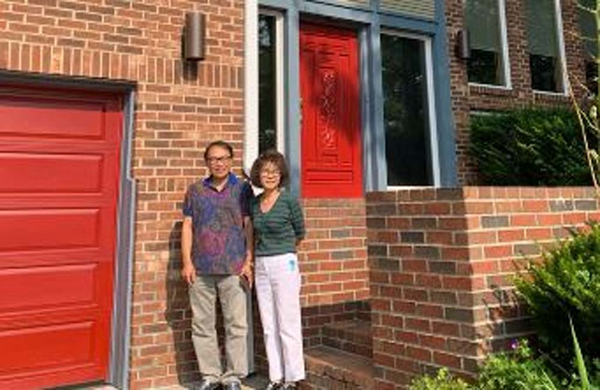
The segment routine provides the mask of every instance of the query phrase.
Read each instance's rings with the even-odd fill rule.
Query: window
[[[584,59],[585,63],[586,79],[586,85],[591,92],[595,94],[597,93],[598,86],[596,81],[597,73],[597,66],[595,59],[598,53],[597,42],[597,33],[595,15],[588,10],[595,10],[596,6],[596,0],[579,0],[579,4],[583,7],[578,7],[579,15],[578,22],[580,31],[584,46],[586,50]]]
[[[433,185],[440,181],[434,177],[437,173],[431,168],[437,166],[437,150],[435,150],[435,124],[432,94],[433,87],[431,76],[431,43],[428,39],[391,33],[381,35],[382,74],[384,101],[384,121],[388,186]]]
[[[468,78],[471,83],[502,86],[509,86],[509,73],[507,53],[504,5],[504,0],[467,0],[465,10],[465,23],[469,36],[471,56],[468,61]]]
[[[562,64],[562,26],[560,20],[560,10],[557,0],[526,0],[527,36],[532,88],[537,91],[558,92],[565,92]]]
[[[259,64],[259,154],[269,149],[283,150],[283,99],[282,41],[282,15],[275,13],[260,12],[258,26]]]

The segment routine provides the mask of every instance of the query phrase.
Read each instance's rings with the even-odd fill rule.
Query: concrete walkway
[[[243,390],[261,390],[265,388],[268,383],[268,378],[258,375],[251,375],[250,377],[243,380],[242,387]],[[194,384],[185,384],[183,385],[178,385],[166,387],[162,387],[153,389],[154,390],[189,390],[193,389]],[[82,387],[76,390],[117,390],[115,387],[106,385],[96,385],[94,386],[90,386]],[[72,388],[74,390],[77,388]]]

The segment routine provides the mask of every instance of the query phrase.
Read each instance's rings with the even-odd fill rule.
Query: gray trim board
[[[366,191],[375,191],[385,189],[387,181],[387,170],[381,168],[386,166],[385,140],[384,117],[384,106],[382,78],[381,42],[380,37],[381,31],[379,23],[374,23],[369,30],[370,55],[369,68],[369,73],[364,81],[365,87],[369,89],[372,98],[371,111],[371,122],[370,131],[365,142],[363,149],[366,155],[364,159],[365,163],[365,169]]]
[[[136,192],[136,183],[130,175],[131,171],[132,140],[134,121],[135,92],[131,89],[125,98],[121,160],[120,185],[117,228],[117,242],[114,289],[109,376],[109,382],[120,389],[127,390],[129,386],[130,323],[132,306],[132,269],[134,246],[134,228]]]
[[[440,186],[445,187],[453,187],[458,185],[458,180],[456,166],[455,128],[453,118],[451,99],[451,92],[449,62],[448,53],[448,39],[446,29],[445,6],[443,1],[437,0],[436,5],[436,13],[437,17],[436,32],[432,42],[433,59],[434,65],[435,101],[437,113],[440,180]]]
[[[290,181],[290,191],[299,197],[301,190],[300,186],[301,180],[301,116],[300,104],[293,104],[301,101],[300,82],[299,31],[299,14],[297,10],[291,9],[287,13],[287,17],[285,23],[285,47],[286,59],[285,64],[286,94],[287,98],[286,105],[287,109],[286,122],[288,130],[286,134],[286,153],[290,170],[290,177],[294,179]]]
[[[372,13],[370,9],[363,9],[349,8],[346,6],[337,6],[329,4],[316,4],[305,2],[299,7],[299,11],[303,13],[339,19],[345,19],[343,20],[358,22],[367,24],[371,22],[372,17]]]

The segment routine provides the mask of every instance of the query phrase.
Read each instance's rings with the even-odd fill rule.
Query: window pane
[[[595,19],[595,15],[584,9],[578,7],[578,22],[581,36],[582,36],[586,51],[585,56],[586,85],[592,93],[596,94],[598,88],[596,80],[597,74],[597,64],[594,62],[598,52],[597,41],[597,28]],[[584,7],[592,10],[596,8],[596,0],[579,0],[579,3]]]
[[[595,15],[582,8],[578,8],[578,22],[580,31],[583,38],[587,53],[587,56],[592,57],[590,56],[596,57],[597,51],[597,33]],[[579,4],[588,9],[595,9],[596,5],[596,0],[579,0]]]
[[[555,0],[526,0],[526,6],[527,28],[528,50],[530,59],[530,67],[532,86],[533,90],[556,92],[562,91],[562,79],[559,49],[558,42],[558,28],[557,24]]]
[[[469,81],[482,84],[501,85],[505,84],[504,70],[502,59],[502,42],[501,38],[499,0],[467,0],[465,10],[465,19],[466,27],[469,32],[469,42],[471,50],[471,57],[468,61],[468,75]]]
[[[277,145],[277,125],[276,76],[276,17],[268,15],[259,15],[258,33],[259,47],[259,154],[269,149],[275,149]]]
[[[470,34],[470,46],[475,49],[483,50],[487,51],[500,52],[501,48],[500,30],[498,0],[468,0],[466,3],[465,16],[465,20],[467,28]]]
[[[558,36],[556,18],[555,0],[526,0],[527,29],[528,49],[530,54],[546,56],[547,57],[558,57],[558,45],[557,38]]]
[[[384,94],[384,123],[386,135],[386,153],[388,186],[413,185],[431,185],[429,146],[428,142],[429,134],[426,73],[425,64],[425,49],[423,41],[385,34],[381,38],[383,90]]]
[[[504,80],[500,59],[501,55],[499,53],[481,50],[472,49],[470,58],[468,60],[468,76],[469,82],[494,85],[504,85]]]

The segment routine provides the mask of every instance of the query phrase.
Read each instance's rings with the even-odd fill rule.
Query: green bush
[[[476,163],[482,184],[489,185],[551,186],[592,185],[580,128],[575,113],[566,109],[551,109],[530,108],[509,111],[500,114],[484,115],[474,115],[471,119],[470,146],[469,153]],[[597,141],[592,137],[590,141],[594,147]]]
[[[411,382],[409,389],[412,390],[469,390],[468,384],[460,379],[452,377],[452,376],[446,368],[440,369],[435,377],[427,376],[427,375],[417,378]]]
[[[557,385],[558,380],[549,375],[544,361],[534,356],[526,341],[522,341],[516,350],[510,353],[505,352],[496,354],[489,357],[482,368],[477,385],[474,389],[481,390],[556,390],[565,388],[564,384],[560,386]]]
[[[528,305],[539,340],[541,350],[547,354],[562,367],[568,368],[572,367],[574,353],[569,318],[570,314],[580,340],[583,354],[589,361],[600,359],[600,225],[592,224],[586,232],[573,232],[571,240],[564,241],[553,249],[543,254],[542,262],[529,261],[529,273],[518,276],[515,281],[518,293]]]

